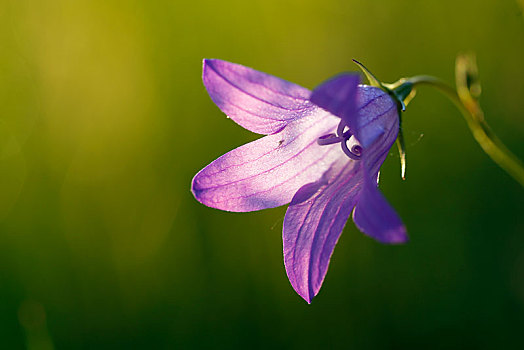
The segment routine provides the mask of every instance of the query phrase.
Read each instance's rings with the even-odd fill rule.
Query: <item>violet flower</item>
[[[289,203],[283,226],[283,246],[285,267],[289,279],[296,292],[309,303],[318,292],[323,282],[333,250],[346,222],[353,210],[353,220],[359,230],[382,243],[402,243],[407,241],[406,230],[401,220],[377,188],[379,170],[398,134],[399,128],[399,114],[396,100],[379,88],[359,84],[359,76],[355,74],[342,74],[320,85],[313,91],[247,67],[219,60],[203,60],[203,82],[212,100],[227,116],[246,129],[266,136],[237,148],[218,158],[199,172],[193,179],[192,190],[195,198],[206,206],[233,212],[246,212],[275,207]]]

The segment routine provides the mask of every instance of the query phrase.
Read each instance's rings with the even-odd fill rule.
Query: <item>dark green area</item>
[[[481,151],[455,107],[437,92],[422,87],[402,118],[407,149],[407,181],[401,181],[398,154],[394,148],[381,171],[381,188],[406,223],[412,240],[405,246],[383,246],[364,236],[349,222],[336,249],[322,291],[309,306],[294,292],[287,280],[282,261],[281,228],[285,208],[235,215],[207,208],[196,202],[189,191],[192,175],[219,155],[256,137],[227,119],[208,97],[201,83],[202,58],[219,58],[247,65],[311,88],[339,72],[358,69],[350,59],[357,58],[385,83],[402,77],[428,73],[453,83],[455,55],[462,50],[476,51],[483,89],[480,101],[490,126],[516,155],[524,159],[524,21],[518,1],[436,1],[259,0],[245,1],[51,1],[5,0],[0,8],[0,349],[228,348],[251,349],[353,348],[358,349],[522,349],[524,345],[524,190]]]

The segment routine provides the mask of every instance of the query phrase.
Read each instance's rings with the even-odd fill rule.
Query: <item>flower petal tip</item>
[[[297,288],[293,285],[292,285],[295,291],[303,300],[307,302],[308,305],[310,305],[313,299],[316,295],[317,294],[313,295],[308,291],[303,291]]]
[[[404,225],[396,229],[392,229],[385,232],[381,235],[381,239],[379,241],[384,244],[398,245],[407,243],[409,240],[409,236],[407,235],[407,231]]]
[[[201,194],[203,191],[199,186],[198,182],[198,178],[200,173],[199,171],[193,178],[191,182],[191,189],[190,187],[191,192],[196,200],[202,204],[209,206],[203,199],[202,197],[201,199]]]
[[[212,59],[204,58],[202,62],[202,77],[205,82],[204,77],[205,77],[207,72],[206,71],[213,62],[216,59]]]
[[[206,69],[216,69],[225,68],[229,66],[233,66],[236,64],[225,61],[219,59],[209,58],[204,58],[203,61],[203,67],[202,71],[203,73],[203,77],[206,73]]]
[[[321,283],[315,290],[315,288],[311,280],[304,279],[303,275],[301,279],[300,273],[303,269],[303,266],[297,266],[293,263],[289,261],[284,260],[285,267],[287,276],[290,283],[295,292],[305,301],[309,304],[311,304],[312,300],[319,293]],[[284,252],[284,253],[286,257],[286,253]]]

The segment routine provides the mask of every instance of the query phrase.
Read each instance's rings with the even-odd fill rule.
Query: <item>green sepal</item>
[[[368,81],[371,86],[378,87],[388,92],[389,94],[389,89],[385,87],[383,83],[374,76],[363,64],[355,59],[353,59],[353,62],[358,65],[360,69],[361,69],[368,80]]]
[[[405,143],[403,135],[403,130],[401,126],[400,125],[398,136],[396,142],[399,153],[401,169],[401,177],[404,181],[406,179],[405,175],[406,171],[406,156]]]

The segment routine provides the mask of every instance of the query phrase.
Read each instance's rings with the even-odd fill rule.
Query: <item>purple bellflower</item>
[[[283,249],[285,266],[288,278],[296,292],[309,303],[321,288],[333,250],[351,213],[355,224],[359,230],[382,243],[402,243],[407,241],[407,233],[402,221],[377,188],[379,170],[399,132],[399,113],[397,101],[382,89],[360,84],[358,74],[343,74],[325,82],[312,91],[270,75],[240,65],[214,59],[204,60],[203,71],[203,82],[212,100],[231,119],[246,129],[266,136],[226,153],[201,170],[193,179],[192,191],[196,199],[206,206],[233,212],[248,212],[289,204],[283,224]]]

